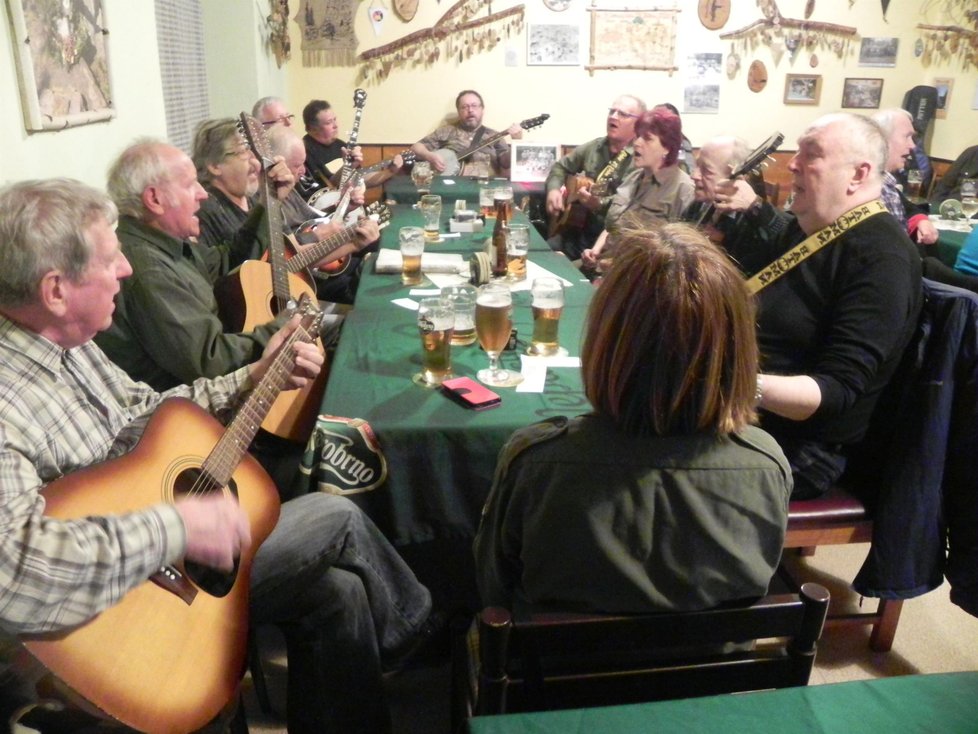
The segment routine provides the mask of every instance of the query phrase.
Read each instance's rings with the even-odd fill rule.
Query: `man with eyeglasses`
[[[258,100],[253,107],[252,112],[252,116],[262,124],[266,130],[276,126],[292,127],[295,119],[295,115],[288,112],[281,98],[269,96]]]
[[[573,260],[580,259],[582,251],[591,247],[604,228],[606,212],[618,185],[632,169],[632,155],[631,144],[635,136],[635,122],[646,110],[645,102],[632,95],[622,95],[613,100],[606,119],[606,135],[584,143],[562,158],[551,168],[546,181],[546,208],[551,220],[551,234],[548,243],[553,250],[563,252]],[[593,191],[590,184],[578,188],[576,184],[584,179],[593,182],[601,177],[602,181],[598,189]]]
[[[458,118],[455,123],[443,125],[413,145],[412,149],[420,160],[428,161],[437,173],[448,175],[494,176],[508,176],[511,163],[510,145],[502,138],[470,155],[459,165],[458,157],[498,134],[495,130],[483,126],[484,102],[480,94],[473,90],[464,90],[457,95],[455,104]],[[513,139],[522,139],[523,129],[515,122],[505,132]]]

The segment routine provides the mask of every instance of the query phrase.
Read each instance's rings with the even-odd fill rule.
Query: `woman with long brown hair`
[[[475,545],[482,603],[509,606],[523,602],[544,606],[618,612],[708,608],[722,602],[764,594],[781,552],[791,485],[791,472],[777,442],[754,425],[757,360],[753,302],[738,271],[721,251],[687,224],[666,224],[620,233],[616,258],[590,305],[582,354],[582,377],[593,412],[573,419],[557,418],[517,431],[502,451]]]

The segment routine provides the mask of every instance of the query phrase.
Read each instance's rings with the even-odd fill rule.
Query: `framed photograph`
[[[859,66],[886,67],[895,67],[896,63],[899,39],[895,37],[885,37],[883,38],[863,38],[861,41],[859,58],[858,62]]]
[[[550,169],[559,157],[559,145],[555,143],[546,143],[513,141],[511,152],[511,182],[544,182]]]
[[[36,0],[6,0],[13,32],[13,43],[26,129],[30,131],[53,130],[110,119],[115,115],[110,87],[107,44],[108,32],[102,0],[75,0],[71,3]]]
[[[876,109],[880,106],[883,83],[883,78],[845,78],[841,107],[845,108]]]
[[[818,105],[820,101],[822,79],[821,75],[797,74],[787,74],[785,83],[784,96],[784,104],[799,105]]]
[[[935,116],[939,119],[946,119],[952,89],[954,81],[952,78],[935,78],[933,83],[937,91],[937,102]]]
[[[529,23],[527,29],[527,50],[526,61],[527,65],[562,65],[579,66],[581,62],[581,35],[579,26],[575,24],[539,24]]]

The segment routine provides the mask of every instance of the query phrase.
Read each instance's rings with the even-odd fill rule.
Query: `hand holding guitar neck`
[[[306,329],[318,328],[318,322],[312,327],[302,328],[300,315],[296,314],[272,336],[265,348],[261,358],[250,366],[252,381],[256,383],[260,380],[277,359],[291,366],[284,389],[295,389],[304,387],[307,382],[318,375],[324,362],[324,356],[315,343],[319,331],[311,332]],[[284,359],[279,353],[283,351],[287,353]]]
[[[270,165],[265,168],[265,175],[269,181],[274,186],[275,196],[279,201],[284,201],[292,190],[296,184],[296,180],[286,163],[284,157],[280,156],[276,156],[270,161]]]
[[[746,211],[752,207],[758,201],[759,197],[750,184],[744,179],[727,179],[717,183],[715,192],[714,201],[716,210],[721,213],[736,213]]]
[[[513,139],[516,140],[522,139],[523,135],[523,129],[519,123],[513,123],[507,130],[508,135]]]

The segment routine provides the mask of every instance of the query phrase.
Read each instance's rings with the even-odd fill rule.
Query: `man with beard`
[[[591,246],[604,228],[606,211],[619,184],[632,169],[632,153],[631,144],[635,136],[635,122],[646,110],[645,102],[632,95],[621,95],[614,100],[608,111],[606,122],[606,135],[582,144],[553,165],[546,180],[546,209],[551,221],[552,234],[548,242],[552,250],[564,252],[572,260],[580,259],[582,251]],[[600,181],[598,189],[588,186],[574,190],[571,202],[568,184],[574,176],[582,176],[592,181]]]
[[[460,169],[457,157],[475,147],[479,146],[482,140],[486,140],[499,133],[482,125],[484,103],[480,94],[473,90],[464,90],[456,97],[457,122],[440,127],[411,147],[418,158],[430,163],[435,172],[450,175],[508,176],[511,160],[510,146],[501,139],[466,158]],[[506,131],[512,139],[522,139],[523,129],[515,122]]]

